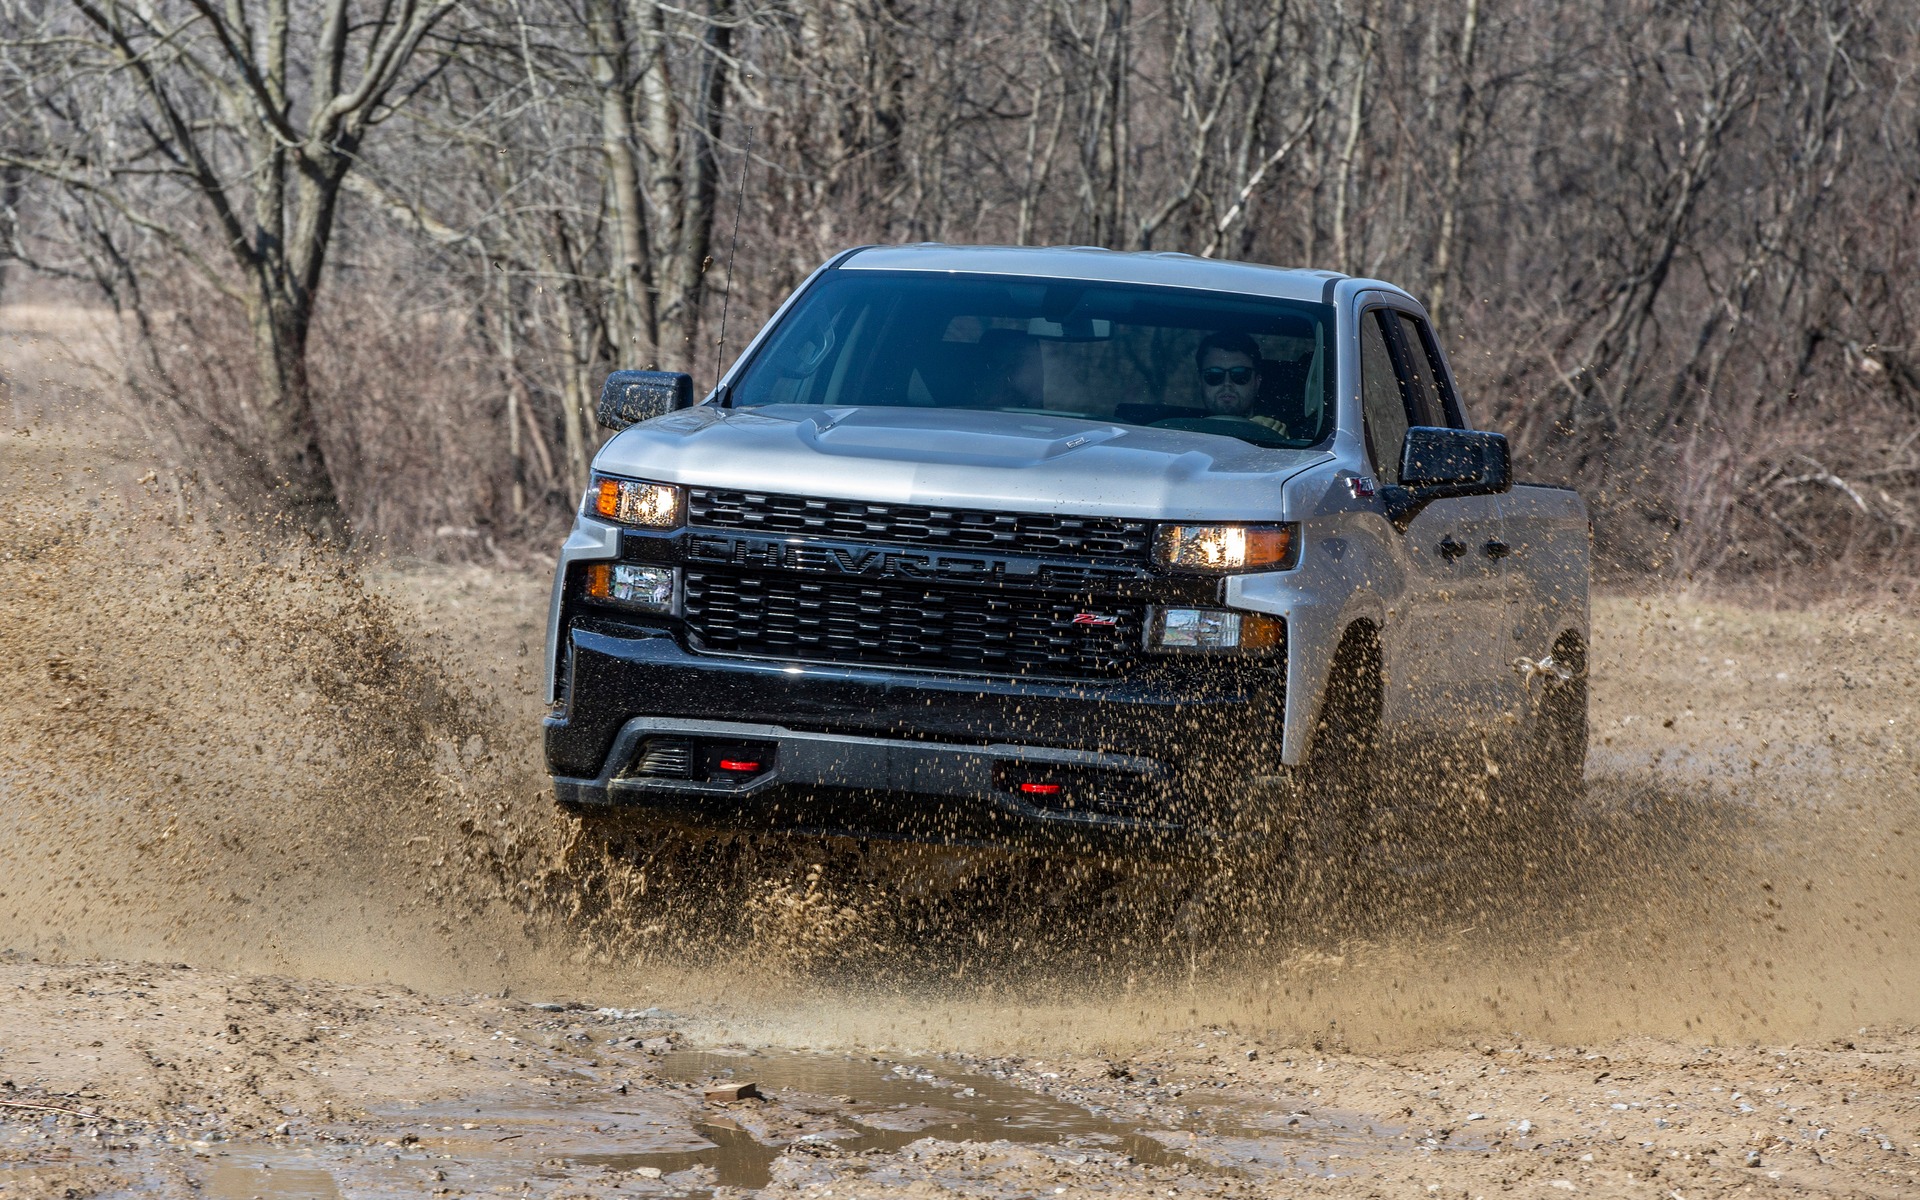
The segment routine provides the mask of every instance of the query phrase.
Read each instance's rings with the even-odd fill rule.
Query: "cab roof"
[[[921,243],[912,245],[863,247],[838,262],[838,269],[909,271],[1025,276],[1089,282],[1150,284],[1312,302],[1330,302],[1334,285],[1347,276],[1331,271],[1281,267],[1208,259],[1177,252],[1119,252],[1097,247],[1068,246],[1048,247],[973,246]]]

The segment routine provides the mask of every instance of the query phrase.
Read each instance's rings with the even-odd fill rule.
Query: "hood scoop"
[[[1017,413],[967,412],[964,428],[956,429],[952,413],[938,409],[888,408],[826,408],[797,423],[798,437],[816,452],[836,456],[991,466],[1016,466],[1037,464],[1125,436],[1124,428],[1081,419]]]

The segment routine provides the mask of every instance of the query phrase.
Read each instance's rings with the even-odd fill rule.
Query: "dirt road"
[[[506,568],[349,563],[195,506],[132,450],[37,428],[0,438],[0,1196],[683,1195],[754,1188],[771,1195],[1533,1195],[1902,1194],[1920,1187],[1920,960],[1915,702],[1920,623],[1873,609],[1772,613],[1696,599],[1606,599],[1596,607],[1593,796],[1566,824],[1496,847],[1422,828],[1386,840],[1325,911],[1299,914],[1246,902],[1259,881],[1177,894],[1074,865],[763,846],[657,848],[569,829],[543,799],[532,737],[544,579]],[[760,1098],[707,1099],[706,1085],[747,1082]]]
[[[184,965],[58,966],[12,962],[0,967],[8,1008],[2,1102],[7,1108],[0,1152],[0,1195],[390,1196],[499,1194],[561,1197],[763,1189],[767,1196],[1256,1195],[1716,1194],[1757,1188],[1767,1194],[1898,1195],[1915,1187],[1917,1051],[1911,1034],[1864,1034],[1818,1047],[1707,1046],[1640,1037],[1576,1047],[1518,1039],[1362,1053],[1204,1026],[1102,1054],[1076,1049],[1048,1057],[794,1049],[731,1037],[723,1019],[660,1010],[565,1008],[497,997],[430,997],[408,989],[201,971]],[[713,1083],[756,1082],[761,1099],[707,1099]]]

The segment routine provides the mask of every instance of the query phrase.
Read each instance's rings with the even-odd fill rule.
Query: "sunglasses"
[[[1236,385],[1244,385],[1252,381],[1254,374],[1254,368],[1246,366],[1237,366],[1230,368],[1211,367],[1200,370],[1202,382],[1209,387],[1216,387],[1230,381]]]

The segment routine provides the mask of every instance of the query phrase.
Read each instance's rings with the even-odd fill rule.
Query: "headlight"
[[[1284,621],[1267,615],[1229,610],[1157,607],[1152,610],[1148,633],[1148,650],[1162,652],[1222,652],[1255,653],[1279,649],[1284,643]]]
[[[1291,568],[1297,562],[1296,524],[1273,525],[1216,524],[1212,525],[1166,525],[1159,528],[1155,544],[1155,561],[1160,566],[1180,571],[1225,572]]]
[[[672,614],[675,588],[675,571],[672,567],[616,563],[593,563],[586,567],[585,594],[589,599],[660,614]]]
[[[661,529],[677,528],[683,518],[682,490],[676,486],[622,479],[594,474],[589,498],[591,509],[596,515],[628,525]]]

